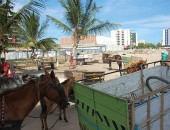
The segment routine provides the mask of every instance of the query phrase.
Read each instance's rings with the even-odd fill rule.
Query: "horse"
[[[41,104],[42,108],[42,112],[40,118],[41,116],[41,121],[44,119],[42,118],[47,119],[47,116],[51,109],[54,103],[54,102],[49,100],[46,98],[45,97],[42,101],[41,99],[42,103],[41,101],[42,105]],[[67,79],[61,83],[61,84],[64,88],[65,94],[67,98],[69,98],[69,94],[73,89],[72,84],[75,78],[73,77],[71,77]],[[66,109],[63,109],[64,117],[65,122],[68,123],[68,120],[66,116]],[[62,120],[61,113],[62,109],[59,104],[60,111],[59,118],[61,120]],[[59,79],[56,77],[56,79],[54,81],[59,84],[60,84]],[[44,126],[43,121],[42,123],[42,129]]]
[[[146,65],[145,65],[147,61],[148,60],[138,60],[140,61],[130,63],[130,66],[129,64],[126,70],[127,74],[132,73],[133,73],[142,69],[144,69],[148,66]],[[141,69],[141,67],[142,67],[142,68]]]
[[[55,84],[47,71],[45,71],[45,75],[41,75],[37,80],[30,80],[29,82],[18,87],[16,82],[14,79],[10,78],[0,78],[0,82],[1,82],[0,86],[1,90],[0,97],[0,108],[0,129],[3,130],[19,130],[21,129],[21,125],[23,121],[27,116],[33,109],[41,98],[44,97],[48,98],[48,99],[53,101],[56,103],[60,104],[61,108],[66,108],[68,102],[65,96],[64,88],[60,86]]]
[[[122,75],[121,71],[122,67],[122,57],[118,54],[112,56],[109,54],[102,53],[102,57],[103,63],[108,63],[109,65],[109,70],[111,70],[112,69],[111,64],[111,62],[117,62],[117,63],[119,67],[119,70],[121,77]]]

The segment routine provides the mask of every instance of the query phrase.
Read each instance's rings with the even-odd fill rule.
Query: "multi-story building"
[[[137,39],[137,33],[131,33],[131,42],[133,46],[138,46]]]
[[[170,28],[163,30],[163,40],[162,45],[165,46],[170,46]]]
[[[119,46],[124,46],[122,47],[127,48],[129,46],[134,47],[132,46],[136,45],[137,41],[136,43],[137,39],[137,34],[135,33],[131,33],[131,30],[129,29],[117,29],[119,30],[115,30],[111,31],[111,37],[113,40],[113,44],[115,44]]]

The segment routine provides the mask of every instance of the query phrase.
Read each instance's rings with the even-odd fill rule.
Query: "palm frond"
[[[69,34],[72,33],[72,29],[71,29],[65,24],[57,19],[53,17],[48,15],[47,17],[52,21],[53,21],[58,28],[63,29],[63,31]]]
[[[46,21],[42,23],[39,29],[38,34],[38,38],[42,38],[44,35],[45,31],[49,25],[48,24],[49,20],[47,18]]]
[[[30,14],[31,11],[32,13],[32,11],[38,14],[39,14],[39,12],[38,8],[45,8],[44,4],[42,0],[32,0],[24,6],[17,12],[9,19],[5,26],[7,26],[11,25],[16,18],[25,19],[26,16]]]
[[[97,24],[89,29],[89,32],[93,34],[103,34],[103,32],[107,31],[111,31],[109,30],[117,28],[121,25],[119,24],[114,24],[107,21],[103,22],[99,22],[101,23]]]

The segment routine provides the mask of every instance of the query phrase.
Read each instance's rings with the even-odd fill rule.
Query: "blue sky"
[[[157,44],[157,43],[162,41],[162,33],[163,29],[165,29],[170,28],[170,0],[93,0],[96,2],[97,6],[101,6],[104,8],[102,8],[97,16],[99,19],[104,21],[107,20],[112,23],[122,24],[119,28],[124,29],[131,29],[132,32],[136,32],[138,36],[138,40],[146,40],[148,44],[149,43],[153,43]],[[58,19],[62,21],[64,20],[63,15],[63,9],[58,2],[58,0],[47,0],[46,5],[46,9],[42,10],[41,15],[43,20],[47,14],[57,18]],[[45,37],[55,37],[59,39],[62,37],[68,37],[68,35],[62,32],[64,31],[57,29],[57,28],[54,24],[50,22],[49,27],[46,33]],[[28,2],[30,0],[15,0],[15,10],[19,9],[20,8]],[[110,36],[110,32],[104,32],[103,35],[106,36]]]

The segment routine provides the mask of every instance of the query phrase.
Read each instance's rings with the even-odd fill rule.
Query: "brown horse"
[[[26,116],[31,112],[41,98],[45,96],[46,97],[50,100],[54,101],[62,106],[62,108],[66,108],[67,106],[67,101],[65,95],[64,89],[60,86],[56,86],[56,85],[52,80],[52,79],[48,73],[49,72],[45,72],[45,75],[40,76],[40,78],[36,80],[32,80],[28,82],[28,83],[16,88],[13,88],[13,86],[17,86],[16,82],[11,79],[7,78],[0,78],[0,82],[1,82],[0,86],[1,90],[0,97],[0,106],[0,129],[3,130],[19,130],[21,129],[21,125]]]
[[[117,62],[117,63],[119,67],[120,75],[122,76],[121,70],[122,68],[122,57],[121,56],[117,54],[112,56],[109,54],[107,54],[103,53],[102,56],[103,63],[108,63],[109,65],[109,70],[111,70],[112,69],[111,64],[111,62]]]
[[[44,98],[40,100],[41,102],[40,101],[42,109],[40,117],[41,117],[42,126],[42,130],[46,124],[43,123],[46,122],[48,114],[49,114],[54,103],[53,101],[46,99],[48,98]],[[73,89],[72,84],[74,80],[74,77],[70,77],[72,78],[69,78],[63,82],[61,84],[64,88],[65,94],[68,99],[69,97],[69,92]],[[66,116],[66,111],[65,107],[64,109],[60,107],[60,106],[58,103],[60,110],[59,119],[62,120],[61,113],[62,109],[64,114],[64,119],[67,124],[68,120]],[[57,83],[55,84],[60,84],[60,83],[59,79],[56,77],[54,78],[53,76],[53,82]],[[43,121],[44,120],[46,121]]]
[[[129,75],[129,73],[133,73],[137,71],[141,70],[141,66],[143,70],[144,69],[148,66],[146,64],[147,60],[140,60],[136,62],[132,62],[127,68],[126,71]]]

